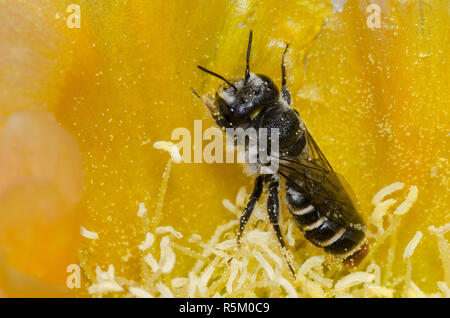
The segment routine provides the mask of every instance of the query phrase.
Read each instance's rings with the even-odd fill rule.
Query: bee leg
[[[260,198],[263,190],[264,180],[262,175],[261,175],[256,178],[252,194],[250,195],[250,199],[243,213],[240,218],[240,224],[238,232],[238,236],[237,240],[238,248],[240,245],[240,240],[244,230],[245,226],[251,215],[254,209],[254,207],[256,203]]]
[[[285,62],[285,56],[289,46],[289,44],[286,44],[286,47],[284,52],[282,56],[281,70],[282,72],[282,92],[283,98],[290,106],[291,102],[291,99],[290,92],[287,86],[286,81],[286,72],[285,65],[284,60]]]
[[[281,246],[282,251],[287,261],[288,266],[295,279],[295,273],[287,257],[286,248],[284,242],[278,222],[279,214],[279,181],[272,181],[269,185],[268,193],[269,191],[267,207],[270,221],[272,224],[276,233],[277,238]]]
[[[211,102],[212,98],[213,97],[208,96],[208,98],[204,96],[200,96],[192,87],[191,89],[192,93],[201,100],[211,113],[213,118],[220,127],[226,127],[230,125],[225,121],[223,119],[216,110],[213,103]]]

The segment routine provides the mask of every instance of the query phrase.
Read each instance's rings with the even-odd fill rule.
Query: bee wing
[[[347,227],[358,226],[362,226],[363,222],[359,215],[346,187],[347,183],[342,181],[340,177],[333,169],[312,137],[310,133],[306,130],[305,134],[309,153],[307,158],[298,157],[294,158],[280,158],[279,165],[279,174],[286,179],[288,183],[305,196],[321,213],[337,223]]]

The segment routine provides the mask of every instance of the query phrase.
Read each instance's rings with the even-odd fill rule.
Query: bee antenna
[[[247,83],[248,80],[250,75],[250,71],[249,64],[251,48],[252,40],[252,31],[250,31],[248,45],[246,60],[246,71],[245,76],[244,83]]]
[[[207,69],[201,66],[197,65],[198,68],[203,71],[220,79],[221,79],[234,89],[236,92],[237,90],[236,86],[222,76]]]

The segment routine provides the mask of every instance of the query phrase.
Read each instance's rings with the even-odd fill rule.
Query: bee
[[[266,75],[251,73],[249,65],[252,40],[252,30],[249,37],[246,59],[246,68],[244,77],[231,82],[220,75],[198,65],[199,69],[226,82],[216,91],[215,98],[200,97],[193,89],[194,94],[206,104],[218,126],[222,128],[259,128],[278,129],[279,141],[278,170],[272,174],[258,174],[256,169],[249,169],[254,172],[255,183],[247,204],[240,218],[238,233],[238,245],[255,205],[266,188],[267,192],[267,211],[282,250],[285,251],[285,245],[279,225],[280,198],[279,200],[280,185],[284,186],[286,191],[285,200],[292,216],[308,241],[327,252],[343,260],[344,264],[351,266],[357,266],[369,251],[365,233],[365,225],[347,191],[344,187],[345,182],[334,171],[301,119],[298,113],[291,105],[291,98],[286,79],[285,58],[289,45],[287,44],[282,55],[281,64],[282,85],[280,91],[272,80]]]

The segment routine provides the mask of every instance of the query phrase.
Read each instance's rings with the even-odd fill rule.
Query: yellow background
[[[195,68],[198,63],[230,78],[243,76],[248,31],[253,29],[254,39],[251,60],[251,71],[267,74],[280,84],[280,64],[283,42],[291,43],[288,58],[288,83],[296,108],[335,170],[344,175],[358,197],[365,219],[372,211],[371,198],[381,188],[396,181],[419,186],[419,199],[400,224],[397,248],[401,252],[418,229],[425,234],[413,258],[413,279],[427,292],[435,291],[437,280],[445,280],[437,251],[436,238],[428,234],[428,226],[448,224],[448,189],[449,11],[447,1],[373,1],[381,6],[381,28],[372,30],[367,27],[367,1],[348,1],[342,13],[336,12],[328,1],[140,1],[35,1],[1,1],[0,26],[0,124],[4,125],[12,114],[25,109],[38,109],[51,113],[66,131],[74,137],[81,153],[84,183],[82,200],[70,207],[83,222],[62,222],[69,229],[78,228],[81,223],[88,229],[98,232],[100,239],[94,242],[83,239],[81,255],[89,268],[114,264],[117,272],[126,277],[137,278],[141,254],[136,246],[144,239],[144,222],[137,216],[138,204],[144,201],[150,214],[155,210],[161,177],[168,158],[168,153],[153,149],[152,144],[159,140],[169,140],[173,129],[179,127],[193,128],[193,119],[203,119],[204,130],[213,123],[203,106],[190,92],[191,86],[202,94],[213,91],[222,83]],[[222,198],[234,198],[239,186],[252,184],[237,165],[173,164],[164,206],[162,225],[171,225],[187,237],[194,232],[208,238],[217,226],[233,217],[222,209]],[[35,277],[34,264],[46,265],[39,256],[28,255],[24,260],[19,248],[5,238],[2,243],[13,247],[9,262]],[[81,29],[68,29],[66,6],[77,2],[81,9]],[[13,207],[25,200],[29,206],[16,208],[33,211],[37,194],[30,195],[29,200],[6,198]],[[401,257],[396,257],[394,275],[404,275],[406,265]],[[44,274],[52,284],[64,284],[64,275]],[[72,256],[57,259],[62,269],[73,260]],[[186,263],[175,274],[184,274],[190,264]],[[20,232],[20,226],[9,225]]]

